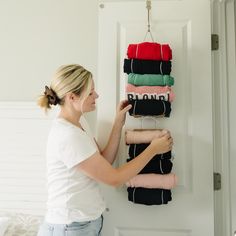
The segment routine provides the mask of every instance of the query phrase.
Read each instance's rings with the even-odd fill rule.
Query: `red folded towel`
[[[144,43],[134,44],[129,44],[127,51],[127,55],[129,59],[133,59],[154,60],[159,60],[168,61],[172,59],[172,51],[169,45],[167,44],[163,44],[148,42],[142,42]]]

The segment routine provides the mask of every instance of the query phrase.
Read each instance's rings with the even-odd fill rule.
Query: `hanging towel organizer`
[[[136,44],[129,44],[127,48],[127,56],[124,60],[123,70],[128,76],[126,87],[126,96],[132,107],[129,111],[129,115],[135,117],[151,117],[155,119],[158,117],[169,117],[171,112],[171,104],[175,97],[171,87],[174,85],[174,78],[170,76],[172,64],[172,50],[169,44],[162,44],[155,42],[151,31],[150,20],[151,1],[146,1],[146,6],[148,13],[148,28],[145,36],[143,42]],[[172,200],[172,194],[170,189],[176,186],[177,178],[175,174],[171,173],[173,165],[173,159],[171,150],[169,152],[154,156],[150,162],[141,170],[139,174],[126,183],[128,195],[128,200],[136,204],[153,205],[157,205],[166,204]],[[157,128],[157,122],[154,130],[127,130],[125,136],[127,145],[129,145],[128,152],[129,157],[127,162],[135,158],[149,145],[153,138],[157,137],[162,131]],[[145,41],[149,33],[152,42]],[[142,120],[141,127],[143,128]]]

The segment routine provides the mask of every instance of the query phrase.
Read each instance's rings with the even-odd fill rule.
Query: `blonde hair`
[[[60,67],[59,67],[54,76],[52,79],[50,87],[51,92],[49,96],[45,90],[44,94],[39,97],[38,101],[38,105],[46,110],[51,109],[51,105],[57,105],[55,104],[63,105],[65,100],[64,99],[66,94],[70,92],[75,94],[77,95],[81,95],[83,91],[84,93],[84,97],[88,96],[90,92],[92,84],[92,73],[90,72],[80,65],[76,64],[71,64],[67,65],[64,65]],[[51,94],[55,95],[56,97],[55,96],[56,103],[51,103],[50,98],[51,98]]]

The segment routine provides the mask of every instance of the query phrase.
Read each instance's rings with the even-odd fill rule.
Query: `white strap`
[[[135,112],[137,100],[135,100],[133,112],[133,115],[136,115]]]
[[[135,158],[136,156],[136,144],[134,144],[134,154],[133,152]]]
[[[163,76],[162,65],[162,60],[160,63],[160,72]]]
[[[162,167],[162,160],[160,160],[160,169],[162,174],[164,174]]]
[[[163,108],[163,113],[165,116],[166,111],[166,107],[164,102],[162,100]]]
[[[135,204],[135,192],[136,188],[134,186],[133,195],[133,201]]]
[[[161,197],[162,201],[162,204],[164,204],[164,198],[163,193],[164,195],[164,190],[162,189]]]
[[[133,70],[133,59],[131,59],[131,72],[134,73]]]

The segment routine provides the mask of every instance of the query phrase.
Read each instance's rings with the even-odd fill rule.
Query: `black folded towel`
[[[167,61],[149,60],[131,59],[124,59],[124,67],[123,65],[124,73],[130,74],[128,73],[145,74],[155,74],[170,75],[172,64],[171,66],[171,61]]]
[[[129,147],[128,154],[129,152],[129,157],[132,158],[136,157],[137,156],[141,153],[147,148],[149,144],[145,144],[147,143],[143,144],[130,144]],[[171,159],[172,155],[171,151],[161,154],[155,155],[152,160],[157,159]]]
[[[160,116],[169,117],[171,112],[171,104],[169,101],[157,100],[130,100],[129,102],[132,106],[133,107],[129,110],[129,114],[132,116]]]
[[[141,174],[151,173],[160,174],[167,174],[171,172],[173,165],[172,161],[167,159],[162,159],[164,160],[158,159],[153,159],[148,162],[148,164],[138,173]],[[127,163],[128,162],[134,158],[129,158],[131,159],[127,159]]]
[[[152,159],[140,172],[140,174],[150,173],[163,174],[167,174],[171,172],[173,165],[172,161],[170,160],[162,160]]]
[[[158,189],[137,188],[136,188],[127,187],[128,195],[128,200],[138,204],[151,205],[156,205],[167,204],[169,200],[170,202],[172,199],[171,192],[170,190]]]

